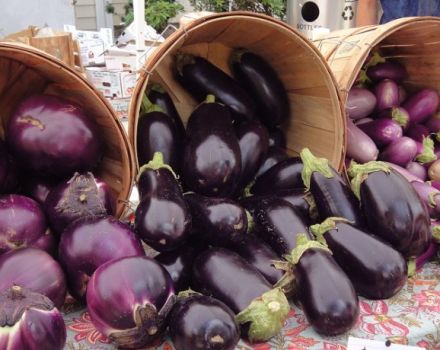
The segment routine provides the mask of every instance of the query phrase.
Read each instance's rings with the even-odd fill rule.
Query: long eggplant
[[[158,176],[155,180],[166,179],[166,181],[156,183],[155,191],[151,191],[144,194],[136,210],[135,217],[135,231],[143,241],[158,251],[167,251],[175,249],[182,244],[188,239],[191,228],[191,216],[190,211],[184,199],[176,178],[171,185],[168,181],[171,176],[163,177]],[[156,171],[161,168],[171,172],[171,170],[163,167],[163,160],[160,153],[156,153],[152,161],[145,165],[143,171],[148,171],[154,174],[161,173]]]
[[[353,191],[359,199],[369,230],[379,236],[390,244],[406,258],[417,256],[427,249],[431,240],[431,234],[429,229],[430,223],[428,212],[412,186],[405,178],[384,162],[370,162],[362,165],[353,163],[348,170]]]
[[[377,147],[371,138],[352,122],[351,119],[347,118],[347,156],[358,162],[364,163],[365,162],[376,160],[378,155],[379,151]]]
[[[255,101],[258,109],[258,115],[265,125],[269,127],[275,127],[280,125],[287,120],[290,110],[289,101],[286,89],[274,69],[261,57],[244,49],[238,49],[233,52],[231,59],[231,67],[235,77],[249,92]]]
[[[359,311],[358,299],[353,286],[343,270],[338,265],[327,248],[318,242],[309,240],[306,235],[298,235],[297,247],[288,259],[294,266],[295,281],[297,285],[297,296],[300,304],[308,321],[317,332],[325,336],[335,336],[343,333],[352,328],[358,319]]]
[[[303,217],[304,221],[309,225],[315,222],[318,218],[318,214],[315,201],[313,197],[310,192],[306,192],[302,189],[293,189],[289,190],[281,190],[276,192],[274,195],[285,200],[291,204]]]
[[[197,235],[202,236],[201,238],[214,245],[226,245],[230,242],[238,239],[242,236],[246,234],[248,226],[247,216],[244,208],[234,201],[227,198],[220,198],[208,197],[194,193],[188,193],[183,196],[190,209],[192,218],[192,224]]]
[[[212,248],[200,254],[193,265],[193,279],[196,290],[206,295],[213,296],[228,305],[236,315],[237,320],[241,326],[242,334],[252,342],[266,341],[277,334],[281,329],[287,317],[290,307],[284,293],[278,288],[274,288],[259,272],[236,253],[222,248]]]
[[[328,160],[322,158],[318,158],[313,155],[308,148],[304,148],[300,154],[302,161],[304,165],[302,173],[302,180],[306,189],[310,191],[313,196],[320,219],[322,221],[329,217],[337,216],[342,217],[350,221],[356,226],[360,227],[364,226],[364,219],[361,212],[358,200],[349,186],[339,174],[329,165]]]
[[[275,128],[269,131],[269,147],[277,147],[286,148],[287,143],[285,135],[281,128]]]
[[[320,224],[313,225],[310,229],[319,241],[323,239],[333,254],[333,257],[349,278],[359,295],[369,299],[386,299],[392,297],[401,290],[407,279],[407,265],[405,260],[401,254],[379,239],[370,234],[348,223],[345,219],[339,218],[329,218]]]
[[[269,147],[265,158],[260,167],[256,173],[256,178],[257,178],[263,174],[275,165],[287,159],[288,157],[284,149],[277,147]]]
[[[419,91],[411,96],[404,102],[403,107],[408,111],[410,118],[410,123],[421,123],[431,116],[436,112],[437,112],[440,100],[438,92],[436,90],[427,88]]]
[[[189,190],[208,196],[215,196],[226,197],[232,195],[239,184],[241,172],[241,157],[239,144],[234,132],[231,122],[229,109],[225,106],[215,102],[214,96],[209,95],[204,103],[200,104],[193,112],[188,120],[186,144],[184,150],[182,172],[184,181]]]
[[[177,73],[180,81],[187,90],[198,102],[202,102],[207,95],[214,95],[220,101],[229,107],[237,114],[248,119],[253,119],[255,115],[255,106],[253,101],[242,87],[235,80],[220,69],[202,57],[198,57],[181,53],[176,56]]]
[[[369,78],[370,79],[375,82],[380,81],[384,79],[390,79],[397,82],[400,82],[405,79],[407,75],[405,67],[401,64],[397,62],[393,61],[384,61],[386,62],[381,62],[368,68],[366,73]]]

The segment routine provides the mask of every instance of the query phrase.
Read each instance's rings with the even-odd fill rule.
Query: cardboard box
[[[92,84],[106,97],[113,98],[117,98],[130,97],[136,84],[136,73],[129,71],[111,71],[104,68],[98,67],[86,67],[86,73],[87,77]]]
[[[116,113],[116,116],[120,119],[124,120],[128,119],[128,114],[129,106],[131,98],[126,98],[108,99],[113,108]]]
[[[143,66],[146,60],[154,51],[159,44],[159,43],[147,47],[145,51],[138,57],[135,45],[127,45],[123,47],[117,47],[115,46],[111,47],[104,52],[105,61],[105,65],[108,70],[130,70],[134,71],[138,69]]]

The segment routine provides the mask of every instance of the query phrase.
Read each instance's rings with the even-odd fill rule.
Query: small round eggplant
[[[318,215],[317,211],[316,204],[312,195],[308,192],[303,189],[293,189],[289,190],[285,190],[277,191],[274,195],[285,200],[291,204],[303,217],[305,222],[309,225],[317,219]]]
[[[436,113],[439,105],[439,95],[437,91],[432,89],[423,89],[418,92],[407,99],[403,105],[404,108],[408,111],[410,118],[410,123],[421,123],[431,116]]]
[[[288,118],[290,111],[289,101],[286,89],[284,87],[282,82],[273,68],[261,57],[244,49],[238,49],[233,52],[231,62],[231,67],[237,80],[240,81],[256,102],[259,116],[265,125],[269,127],[275,127],[281,125]]]
[[[235,315],[229,307],[217,299],[208,296],[198,295],[194,295],[177,301],[171,312],[169,325],[170,335],[176,350],[233,350],[237,344],[240,338],[240,329],[235,319]]]
[[[401,64],[395,61],[386,61],[377,64],[368,68],[366,73],[367,73],[368,78],[375,82],[380,81],[386,79],[390,79],[397,82],[401,82],[406,78],[407,74],[405,67]]]
[[[405,167],[409,162],[413,160],[417,153],[417,146],[416,142],[412,139],[406,136],[402,136],[390,144],[380,153],[379,158],[381,160],[389,162]]]
[[[393,81],[388,79],[384,79],[377,84],[374,88],[375,94],[377,99],[376,110],[381,111],[386,109],[395,107],[399,105],[399,94],[398,85]]]
[[[281,128],[276,128],[269,131],[269,147],[275,147],[286,148],[287,143],[285,135]]]
[[[381,118],[373,120],[369,123],[361,124],[363,125],[356,125],[363,131],[375,142],[377,146],[382,147],[387,145],[400,138],[403,134],[402,127],[398,123],[391,119],[385,118]]]
[[[277,147],[269,147],[267,154],[265,158],[257,172],[255,176],[257,178],[259,177],[275,165],[287,159],[289,157],[288,156],[284,150],[284,149]]]
[[[350,119],[357,120],[369,116],[374,110],[376,106],[376,96],[372,92],[367,89],[358,87],[353,87],[349,92],[346,105],[346,112]]]
[[[212,248],[200,254],[193,265],[193,280],[196,289],[206,295],[212,296],[227,304],[236,315],[236,319],[242,327],[242,335],[252,342],[266,341],[280,331],[287,317],[290,307],[284,293],[278,288],[274,288],[259,272],[236,253],[222,248]]]

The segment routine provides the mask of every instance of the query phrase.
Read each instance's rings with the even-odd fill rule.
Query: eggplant
[[[271,194],[279,190],[296,188],[300,189],[304,188],[301,177],[301,174],[303,167],[300,157],[292,157],[280,162],[272,167],[256,179],[250,190],[251,193],[255,195],[262,195]]]
[[[269,147],[275,147],[286,148],[287,142],[286,143],[286,138],[284,132],[279,128],[275,128],[269,131]]]
[[[357,126],[363,131],[375,142],[377,146],[382,147],[387,145],[400,138],[403,134],[402,128],[398,123],[391,119],[383,118],[379,118],[381,119],[376,119],[369,123],[362,124]]]
[[[398,85],[393,81],[389,79],[385,79],[381,81],[374,87],[374,91],[377,99],[376,110],[379,111],[398,106],[399,104],[399,94]]]
[[[408,129],[406,133],[406,137],[407,136],[418,142],[423,142],[423,139],[430,135],[430,130],[425,126],[421,124],[411,124]]]
[[[335,260],[348,276],[358,294],[368,299],[387,299],[393,296],[399,292],[405,284],[407,277],[407,265],[405,260],[402,255],[387,244],[374,236],[374,232],[368,233],[352,225],[342,218],[329,218],[320,224],[311,226],[311,230],[318,240],[324,240],[326,244],[332,252],[332,255]]]
[[[353,327],[357,321],[359,313],[359,307],[358,298],[354,288],[350,281],[341,268],[332,257],[330,251],[323,245],[315,241],[310,241],[306,235],[298,235],[297,247],[287,259],[294,265],[294,274],[297,287],[297,297],[307,319],[311,326],[320,334],[326,336],[334,336],[339,335],[347,331]]]
[[[350,221],[356,226],[360,227],[364,226],[364,219],[360,209],[359,202],[350,187],[338,173],[329,164],[327,159],[315,157],[308,148],[304,148],[300,154],[302,161],[304,165],[302,173],[302,178],[305,188],[310,191],[313,196],[319,216],[322,221],[329,217],[337,216],[342,217]]]
[[[393,163],[386,162],[382,162],[384,163],[388,166],[392,168],[405,178],[407,181],[411,182],[415,181],[422,182],[424,181],[410,172],[405,168],[403,168]]]
[[[362,165],[352,163],[348,171],[351,181],[353,191],[360,200],[363,213],[370,231],[382,238],[407,258],[417,256],[427,249],[431,239],[429,215],[424,205],[411,185],[405,178],[384,162],[370,162]]]
[[[424,165],[427,169],[437,158],[437,156],[434,151],[434,142],[429,136],[424,138],[423,137],[423,142],[416,142],[417,147],[417,151],[415,159],[420,163]]]
[[[292,189],[290,190],[281,190],[276,192],[275,195],[276,196],[287,201],[294,207],[297,212],[301,214],[305,222],[309,225],[317,220],[318,214],[315,201],[312,195],[308,192],[303,189]]]
[[[390,144],[380,153],[379,158],[381,160],[393,163],[404,167],[416,156],[417,152],[417,146],[416,142],[412,139],[406,136],[402,136]]]
[[[287,159],[289,157],[288,156],[284,150],[284,149],[277,147],[269,147],[267,154],[256,174],[256,178],[257,178],[263,174],[275,165]]]
[[[288,119],[290,112],[289,98],[287,92],[275,70],[261,57],[245,49],[237,49],[232,53],[231,60],[231,69],[235,77],[244,87],[250,94],[256,103],[259,117],[265,125],[272,128],[280,125]]]
[[[436,113],[436,114],[427,120],[424,125],[428,128],[429,132],[434,133],[438,133],[440,130],[440,113]]]
[[[415,94],[411,96],[404,102],[403,107],[408,111],[410,118],[410,123],[422,123],[429,117],[433,115],[437,111],[439,104],[439,96],[436,90],[426,88],[421,90]]]
[[[401,64],[395,61],[386,61],[377,64],[368,68],[366,73],[369,79],[375,82],[380,81],[384,79],[390,79],[396,82],[401,82],[407,77],[407,73],[405,67]]]
[[[195,230],[201,238],[214,245],[224,245],[241,237],[247,233],[248,223],[246,212],[239,204],[232,200],[227,198],[218,198],[208,197],[194,193],[187,193],[184,197],[187,204],[190,209],[192,218],[192,224]]]
[[[204,294],[218,299],[226,304],[236,315],[236,319],[241,327],[242,335],[252,342],[266,341],[277,334],[281,330],[290,310],[290,306],[283,292],[278,288],[274,288],[259,272],[236,253],[222,248],[212,248],[199,255],[194,264],[192,276],[196,290]]]
[[[202,102],[207,95],[213,95],[221,102],[230,108],[236,114],[247,119],[253,119],[255,115],[255,105],[253,101],[247,93],[235,80],[220,69],[202,57],[198,57],[183,53],[179,53],[176,57],[176,61],[178,80],[183,86],[198,102]]]
[[[154,191],[148,193],[143,196],[135,212],[135,231],[144,242],[160,252],[165,251],[172,250],[183,244],[188,239],[191,228],[191,216],[190,211],[184,199],[176,178],[173,184],[166,186],[165,182],[158,184]],[[143,171],[148,171],[154,173],[159,169],[164,169],[162,156],[158,151],[154,156],[152,161],[143,167]]]
[[[410,172],[413,175],[417,177],[422,181],[425,181],[427,177],[427,171],[424,166],[417,162],[411,162],[406,166],[406,170]]]
[[[280,198],[272,196],[251,196],[242,200],[241,203],[250,213],[253,221],[252,231],[264,241],[280,256],[291,253],[296,245],[296,236],[300,233],[308,232],[307,222],[303,218],[301,214],[288,202]]]
[[[236,128],[236,134],[239,144],[241,156],[241,173],[240,186],[244,187],[254,178],[255,174],[265,159],[269,143],[269,136],[266,128],[258,122],[251,120],[240,124]]]
[[[393,107],[391,108],[385,109],[381,111],[378,115],[378,118],[386,118],[391,119],[398,123],[405,131],[409,125],[409,115],[407,111],[402,107]]]
[[[368,122],[374,121],[374,119],[369,117],[367,117],[359,119],[354,122],[357,127],[358,125],[358,127],[363,124],[370,123]]]
[[[171,339],[176,350],[233,350],[237,344],[240,338],[240,329],[235,319],[235,315],[230,308],[220,301],[212,297],[200,295],[191,295],[191,296],[179,299],[173,307],[170,318],[169,327]]]
[[[434,187],[427,183],[418,182],[418,181],[411,182],[413,187],[416,191],[420,198],[423,202],[428,210],[429,214],[431,218],[440,219],[440,191]]]
[[[346,105],[346,112],[347,116],[353,120],[357,120],[368,116],[374,111],[377,102],[376,97],[372,92],[367,89],[359,87],[353,87],[348,94]]]
[[[404,87],[401,85],[399,85],[399,104],[402,104],[407,98],[408,94]]]
[[[428,176],[430,180],[435,180],[439,181],[440,179],[440,160],[435,160],[429,167],[428,172]]]
[[[186,144],[184,149],[182,173],[185,184],[189,190],[208,196],[213,196],[228,197],[234,193],[240,181],[241,169],[241,158],[240,147],[232,126],[231,122],[229,109],[225,106],[215,102],[215,96],[209,95],[204,103],[200,104],[193,112],[190,117],[187,124],[187,135]]]
[[[377,147],[371,138],[360,129],[347,117],[347,156],[358,162],[363,163],[370,161],[376,160],[378,155],[379,151]]]

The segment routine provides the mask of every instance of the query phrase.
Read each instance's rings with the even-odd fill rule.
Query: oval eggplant
[[[249,119],[253,118],[255,114],[255,106],[252,100],[246,92],[233,78],[229,76],[220,69],[205,59],[203,58],[181,53],[176,56],[177,75],[179,75],[179,80],[184,87],[197,101],[202,102],[206,95],[212,94],[220,101],[232,109],[234,113]]]
[[[423,202],[428,210],[430,217],[436,219],[440,218],[440,191],[435,188],[427,183],[418,182],[418,181],[411,182],[413,187],[416,191],[420,198]]]
[[[308,192],[303,189],[293,189],[289,190],[283,190],[275,192],[275,196],[285,200],[291,204],[295,209],[299,213],[303,216],[305,222],[309,225],[317,219],[318,215],[317,211],[316,204],[312,195]]]
[[[379,156],[379,159],[385,161],[393,163],[404,167],[416,156],[417,152],[417,146],[416,142],[412,139],[406,136],[402,136],[390,144],[383,150]]]
[[[265,158],[257,172],[255,177],[257,178],[263,174],[275,165],[287,159],[289,157],[288,156],[284,150],[284,149],[277,147],[269,147],[267,154]]]
[[[405,258],[417,256],[427,249],[431,239],[429,215],[424,205],[411,185],[404,177],[384,163],[380,162],[371,162],[363,165],[353,164],[347,172],[352,179],[352,188],[356,195],[360,199],[362,208],[369,230],[382,238],[403,254]]]
[[[376,160],[378,155],[379,151],[377,147],[371,138],[360,129],[347,117],[347,156],[358,162],[363,163],[370,161]]]
[[[284,132],[279,128],[275,128],[269,132],[269,147],[277,147],[286,148],[287,142],[286,143],[286,138]]]
[[[425,126],[421,124],[411,124],[406,132],[406,136],[407,136],[418,142],[423,142],[423,139],[430,135],[430,130]]]
[[[349,117],[354,120],[364,118],[368,116],[372,113],[376,106],[376,96],[372,92],[367,89],[359,87],[354,87],[349,91],[346,106],[346,112]]]
[[[169,325],[170,335],[176,350],[233,350],[237,344],[240,338],[240,329],[235,319],[235,315],[230,308],[220,301],[212,297],[200,295],[194,295],[177,301],[171,312]]]
[[[226,106],[214,102],[214,96],[208,96],[206,102],[202,103],[194,110],[189,119],[187,126],[187,138],[184,150],[182,172],[184,181],[189,190],[208,196],[213,196],[228,197],[234,193],[240,180],[241,168],[241,162],[240,147],[231,124],[230,113]]]
[[[403,134],[402,128],[398,123],[391,119],[383,118],[379,118],[381,119],[376,119],[369,123],[361,124],[363,125],[356,125],[363,131],[375,142],[377,146],[382,147],[387,145],[400,138]]]
[[[388,79],[384,79],[377,84],[374,88],[375,94],[377,99],[376,110],[380,111],[400,105],[399,104],[399,94],[398,85],[393,81]]]
[[[184,197],[191,212],[192,224],[198,235],[202,235],[203,239],[214,245],[224,245],[236,240],[246,234],[248,226],[247,216],[244,208],[234,201],[227,198],[216,198],[203,196],[195,193],[187,193]]]
[[[395,164],[387,162],[382,162],[384,163],[388,166],[396,171],[401,175],[409,182],[417,181],[419,182],[423,182],[423,180],[422,180],[410,172],[405,168],[403,168]]]
[[[409,124],[409,115],[407,111],[402,107],[394,107],[387,109],[383,110],[378,114],[378,118],[386,118],[391,119],[398,123],[404,130],[406,130]]]
[[[409,113],[411,123],[420,123],[424,122],[427,118],[433,115],[437,111],[439,104],[439,95],[437,91],[432,89],[422,89],[417,93],[409,97],[405,102],[403,106]]]
[[[238,49],[233,52],[231,62],[231,68],[236,78],[250,93],[257,105],[258,115],[261,119],[263,123],[269,127],[275,127],[280,125],[289,118],[290,108],[287,92],[275,70],[261,57],[244,49]]]
[[[319,240],[322,236],[332,253],[333,257],[349,278],[359,295],[369,299],[386,299],[392,297],[401,290],[407,279],[407,265],[405,260],[402,255],[387,244],[372,235],[364,231],[359,229],[348,223],[344,219],[332,218],[328,218],[322,224],[312,225],[311,230]]]
[[[407,75],[405,67],[401,64],[397,62],[393,61],[386,61],[377,64],[368,68],[366,73],[369,79],[375,82],[380,81],[384,79],[390,79],[397,82],[401,82],[405,79]]]
[[[212,248],[200,254],[193,266],[193,279],[196,289],[206,295],[213,296],[228,305],[236,315],[236,319],[242,327],[242,334],[252,342],[264,341],[279,333],[287,317],[290,307],[284,293],[278,288],[272,289],[271,285],[258,271],[237,254],[228,250],[220,248]],[[258,313],[254,312],[258,308]]]
[[[410,172],[413,175],[417,177],[422,181],[425,181],[427,177],[427,171],[424,166],[417,162],[411,162],[406,166],[406,170]]]

